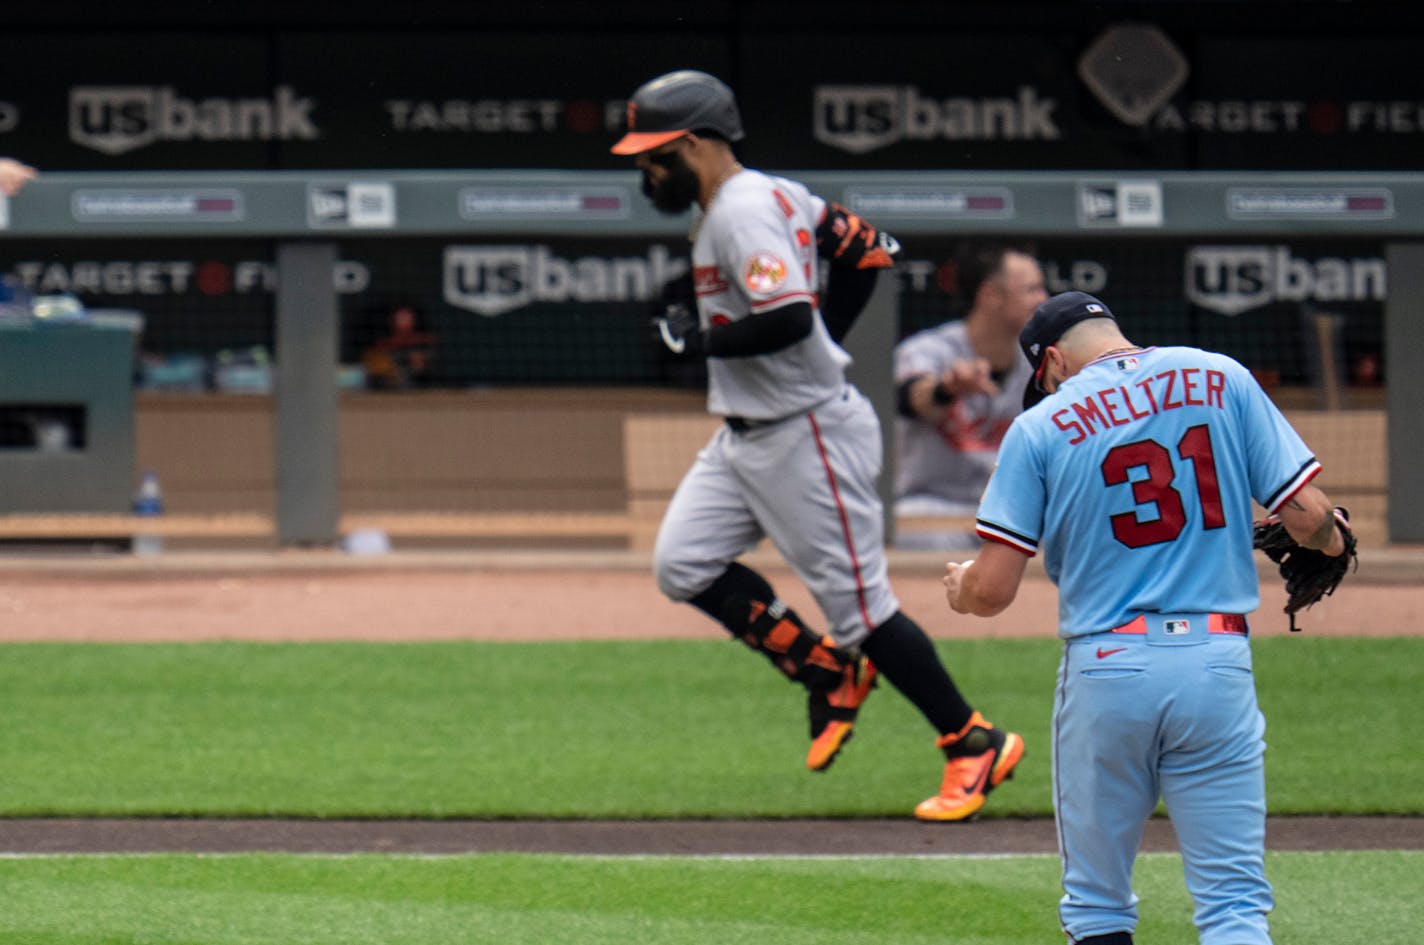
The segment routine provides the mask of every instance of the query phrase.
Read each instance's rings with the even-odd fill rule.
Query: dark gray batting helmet
[[[627,120],[628,133],[611,148],[612,153],[623,155],[639,154],[690,132],[705,129],[714,131],[733,143],[745,137],[733,92],[727,85],[710,74],[695,70],[677,70],[652,79],[637,89],[628,103]]]

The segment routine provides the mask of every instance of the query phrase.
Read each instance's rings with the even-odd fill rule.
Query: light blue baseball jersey
[[[1068,638],[1121,626],[1143,613],[1215,612],[1247,614],[1259,605],[1258,577],[1252,555],[1253,499],[1272,513],[1315,476],[1321,466],[1246,369],[1227,356],[1188,347],[1158,347],[1102,356],[1059,387],[1058,391],[1018,417],[1007,433],[977,515],[977,533],[1032,555],[1044,549],[1046,574],[1060,587],[1059,635]]]

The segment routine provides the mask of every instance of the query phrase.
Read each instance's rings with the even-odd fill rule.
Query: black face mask
[[[679,151],[665,154],[650,155],[648,160],[666,171],[660,184],[654,186],[646,171],[643,176],[642,191],[660,212],[675,215],[680,214],[689,209],[700,193],[700,182],[696,174],[688,165]]]

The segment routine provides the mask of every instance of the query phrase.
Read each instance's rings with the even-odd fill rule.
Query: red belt
[[[1209,613],[1208,618],[1208,633],[1246,635],[1248,631],[1246,617],[1241,614],[1231,614]],[[1128,623],[1114,629],[1110,632],[1122,634],[1147,634],[1147,623],[1145,615],[1140,615]]]

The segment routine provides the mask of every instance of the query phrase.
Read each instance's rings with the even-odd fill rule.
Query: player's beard
[[[664,165],[665,172],[660,184],[654,185],[646,171],[643,175],[642,191],[660,212],[672,215],[678,215],[688,210],[700,195],[700,179],[679,153],[672,162]]]

